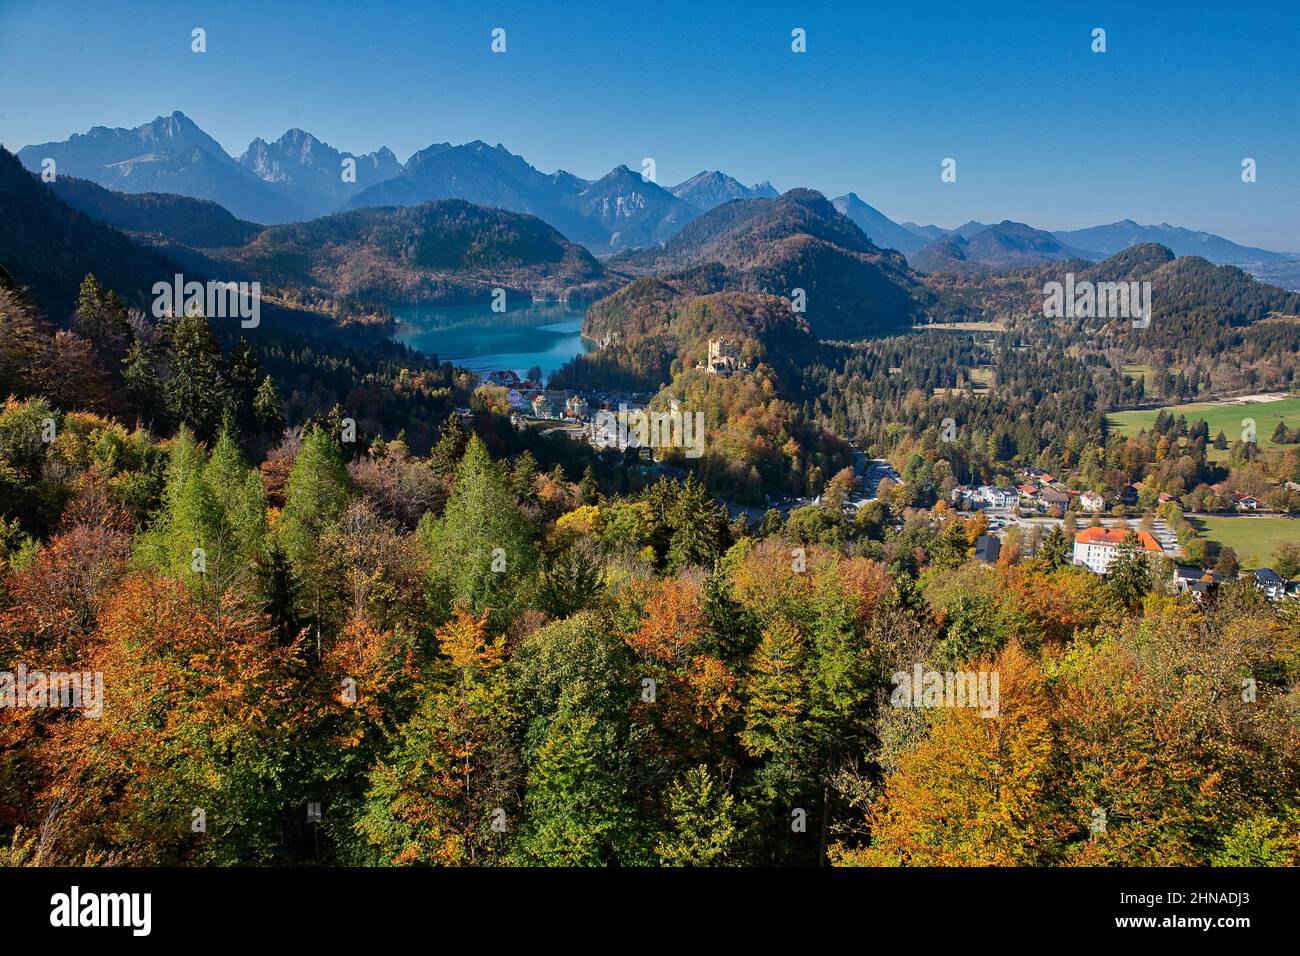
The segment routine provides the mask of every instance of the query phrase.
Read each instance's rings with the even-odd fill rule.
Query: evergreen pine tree
[[[254,423],[257,430],[264,433],[275,433],[280,431],[285,425],[283,404],[279,391],[270,375],[266,375],[254,396],[252,408]]]
[[[466,448],[469,436],[458,415],[453,411],[444,423],[437,443],[432,450],[429,457],[429,466],[436,474],[448,478],[454,475]]]
[[[589,464],[585,469],[578,486],[579,503],[583,505],[597,505],[599,501],[599,493],[593,467]]]
[[[212,436],[218,428],[230,398],[230,392],[220,346],[209,322],[202,314],[194,314],[167,319],[164,332],[168,353],[168,373],[163,384],[163,397],[168,414],[175,421],[187,424],[201,436]]]
[[[669,829],[661,838],[654,850],[663,864],[673,866],[714,866],[723,864],[738,841],[739,833],[734,799],[704,764],[692,768],[668,789]]]
[[[1043,540],[1040,554],[1050,567],[1054,569],[1067,566],[1071,560],[1070,547],[1065,534],[1060,525],[1054,525]]]
[[[725,547],[725,523],[716,504],[700,482],[690,475],[680,492],[669,516],[672,533],[668,555],[669,566],[677,569],[696,564],[711,566]]]

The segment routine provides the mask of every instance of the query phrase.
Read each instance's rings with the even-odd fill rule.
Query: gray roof
[[[979,560],[992,563],[997,560],[1000,554],[1001,543],[996,537],[989,535],[982,535],[977,538],[975,549],[975,557]]]

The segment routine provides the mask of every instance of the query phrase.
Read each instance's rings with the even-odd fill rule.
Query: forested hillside
[[[302,289],[383,304],[491,302],[493,288],[501,287],[517,298],[593,298],[613,289],[617,283],[587,251],[535,217],[473,205],[457,199],[404,208],[365,209],[268,229],[243,248],[228,252],[228,258],[273,287]]]
[[[938,333],[879,340],[868,347],[816,344],[784,298],[730,292],[683,298],[669,281],[639,280],[625,313],[649,335],[665,302],[678,363],[719,333],[744,339],[746,372],[723,377],[681,367],[672,394],[709,414],[709,445],[698,476],[741,497],[795,476],[820,502],[753,522],[730,518],[697,477],[647,479],[623,456],[583,456],[572,441],[518,433],[450,368],[361,373],[340,355],[280,368],[241,340],[225,346],[202,315],[143,322],[95,278],[85,279],[70,330],[54,330],[11,283],[0,289],[6,346],[0,376],[12,395],[0,413],[0,666],[103,674],[103,713],[6,707],[0,724],[0,860],[44,864],[712,865],[1276,865],[1300,862],[1300,745],[1294,685],[1300,674],[1300,619],[1291,605],[1276,610],[1249,582],[1226,582],[1202,603],[1171,592],[1166,565],[1126,552],[1105,576],[1071,565],[1065,535],[1007,542],[995,566],[970,557],[988,521],[956,515],[944,502],[956,480],[990,479],[1027,460],[1078,471],[1083,481],[1188,488],[1213,476],[1205,433],[1164,419],[1160,436],[1107,437],[1095,409],[1108,378],[1076,360],[1003,345],[997,395],[929,401],[916,385],[960,372],[986,346]],[[916,668],[998,675],[994,709],[900,706],[898,680]],[[839,427],[897,463],[903,480],[854,513],[843,506],[856,481]],[[817,383],[832,409],[824,421],[775,397]],[[337,408],[308,402],[300,390],[326,387],[333,375],[353,383]],[[960,415],[961,439],[938,442],[936,414]],[[420,454],[402,427],[442,420]],[[1300,468],[1295,453],[1242,468]],[[800,350],[838,358],[803,370]]]

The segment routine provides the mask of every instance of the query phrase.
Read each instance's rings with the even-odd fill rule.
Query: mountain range
[[[403,166],[387,146],[361,156],[339,151],[306,132],[295,127],[270,144],[257,137],[239,158],[239,164],[254,173],[258,178],[279,188],[312,218],[334,212],[360,191],[399,174]],[[345,170],[344,164],[349,159],[353,164]]]
[[[308,220],[339,211],[386,206],[408,207],[444,199],[456,199],[539,216],[574,240],[602,254],[662,242],[697,215],[729,199],[778,195],[769,182],[747,187],[721,172],[702,172],[669,190],[620,165],[598,180],[587,180],[566,172],[543,173],[501,145],[435,143],[402,162],[385,146],[365,155],[341,151],[297,128],[271,142],[257,137],[237,159],[179,111],[132,129],[97,127],[66,140],[23,147],[18,157],[29,170],[39,171],[46,159],[54,160],[56,175],[76,177],[122,193],[168,193],[215,201],[239,219],[271,224]]]
[[[56,175],[80,177],[117,191],[132,193],[173,193],[216,202],[238,217],[259,222],[276,222],[301,218],[309,214],[286,191],[233,160],[217,142],[179,111],[167,117],[160,117],[135,129],[96,127],[83,134],[75,134],[66,141],[28,146],[19,151],[18,158],[29,170],[40,171],[46,158],[54,161]]]
[[[673,195],[703,210],[711,210],[717,206],[735,199],[776,198],[779,194],[770,182],[765,181],[748,188],[731,176],[715,170],[701,172],[669,189]]]
[[[1294,256],[1241,245],[1213,234],[1172,226],[1166,223],[1145,226],[1127,219],[1113,224],[1053,233],[1063,242],[1082,248],[1092,249],[1108,256],[1134,245],[1149,243],[1159,244],[1171,250],[1175,256],[1200,256],[1214,262],[1249,261],[1291,261]]]
[[[910,254],[908,260],[911,266],[923,272],[993,272],[1048,262],[1076,259],[1094,260],[1104,257],[1068,246],[1052,234],[1021,223],[1005,220],[997,225],[969,230],[964,235],[963,227],[937,239]]]
[[[63,141],[26,146],[17,154],[27,169],[39,170],[44,159],[54,159],[58,176],[78,177],[119,192],[173,194],[214,201],[242,221],[275,224],[307,220],[335,212],[385,206],[407,207],[451,198],[536,216],[599,256],[662,245],[700,214],[737,201],[776,198],[777,192],[767,181],[749,187],[720,171],[704,171],[668,189],[621,165],[594,181],[561,170],[545,174],[501,145],[434,143],[402,162],[385,146],[364,155],[340,151],[302,130],[293,128],[272,142],[257,137],[236,160],[181,111],[132,129],[97,127]],[[1244,246],[1218,236],[1165,224],[1147,227],[1130,220],[1094,227],[1048,233],[1023,224],[968,222],[953,229],[892,220],[851,192],[833,200],[837,210],[853,221],[875,246],[904,253],[920,271],[988,271],[1079,256],[1095,260],[1135,244],[1157,242],[1182,255],[1200,255],[1215,263],[1236,265],[1275,284],[1300,289],[1300,256]]]
[[[197,224],[200,231],[229,228],[239,231],[246,227],[215,204],[182,197],[123,197],[125,205],[98,197],[102,209],[128,217],[147,228],[131,235],[75,207],[22,166],[15,155],[0,147],[0,273],[7,274],[41,312],[58,325],[65,325],[77,304],[78,289],[86,276],[91,273],[130,307],[151,311],[154,283],[170,280],[182,268],[189,279],[202,280],[219,274],[204,269],[215,264],[191,250],[192,261],[183,265],[169,250],[140,242],[141,238],[160,235],[154,226],[174,220]],[[261,316],[264,328],[273,334],[308,335],[340,339],[341,331],[331,319],[319,313],[263,301]],[[239,332],[233,321],[214,320],[219,331]],[[76,197],[91,196],[89,190],[73,187]],[[219,266],[222,280],[232,279],[227,267]],[[367,335],[366,330],[354,329],[348,334]]]

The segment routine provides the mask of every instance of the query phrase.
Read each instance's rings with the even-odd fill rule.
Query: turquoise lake
[[[582,338],[580,330],[586,309],[585,305],[550,302],[539,302],[503,313],[493,313],[489,305],[455,306],[416,306],[396,307],[391,310],[398,324],[395,339],[426,354],[479,373],[511,368],[522,380],[530,368],[538,365],[546,376],[576,356],[594,350],[594,344]]]

